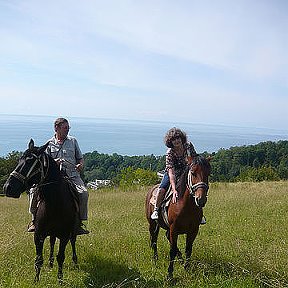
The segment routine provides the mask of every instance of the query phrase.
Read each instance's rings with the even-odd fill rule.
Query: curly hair
[[[170,129],[169,129],[164,138],[164,141],[165,145],[169,148],[173,148],[173,146],[172,141],[177,138],[180,137],[182,141],[183,144],[187,142],[187,136],[185,132],[178,128],[174,127]]]

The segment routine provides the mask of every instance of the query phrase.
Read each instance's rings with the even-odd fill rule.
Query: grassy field
[[[169,246],[163,230],[160,234],[158,243],[159,251],[159,259],[156,266],[152,260],[152,252],[149,246],[148,226],[144,214],[144,205],[147,188],[139,188],[135,191],[125,191],[110,189],[90,192],[89,207],[89,227],[91,234],[78,237],[77,244],[79,262],[78,267],[74,265],[71,258],[71,247],[67,248],[64,269],[64,282],[62,287],[196,287],[288,287],[288,182],[264,182],[262,183],[211,183],[208,202],[204,210],[208,223],[201,227],[194,244],[191,270],[185,272],[180,263],[175,263],[175,283],[171,284],[166,279],[169,255]],[[24,193],[20,199],[0,197],[0,287],[58,287],[56,266],[52,269],[48,269],[48,240],[45,244],[45,262],[37,285],[33,285],[35,253],[32,234],[26,233],[26,227],[30,219],[27,197]],[[184,253],[184,236],[179,239],[179,246]]]

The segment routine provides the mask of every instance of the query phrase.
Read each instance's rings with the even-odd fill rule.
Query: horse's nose
[[[11,184],[7,181],[3,186],[3,190],[4,194],[8,197],[19,198],[20,196],[20,191],[19,193],[14,191],[14,190]]]
[[[9,195],[9,190],[11,190],[11,188],[7,182],[3,185],[3,192],[5,193],[2,193],[7,195],[7,192]]]
[[[195,198],[195,202],[197,206],[202,208],[205,207],[206,201],[207,203],[207,198],[205,197],[198,197],[200,198],[196,197]]]

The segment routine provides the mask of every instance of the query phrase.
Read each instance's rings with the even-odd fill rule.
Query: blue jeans
[[[159,186],[159,188],[162,188],[166,190],[164,191],[167,191],[170,185],[170,181],[168,173],[169,172],[165,172],[161,182]]]

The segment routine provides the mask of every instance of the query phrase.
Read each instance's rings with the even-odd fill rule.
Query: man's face
[[[69,128],[69,123],[63,122],[65,123],[63,123],[57,126],[59,127],[56,128],[56,132],[59,138],[61,139],[65,139],[67,137],[70,127]]]

